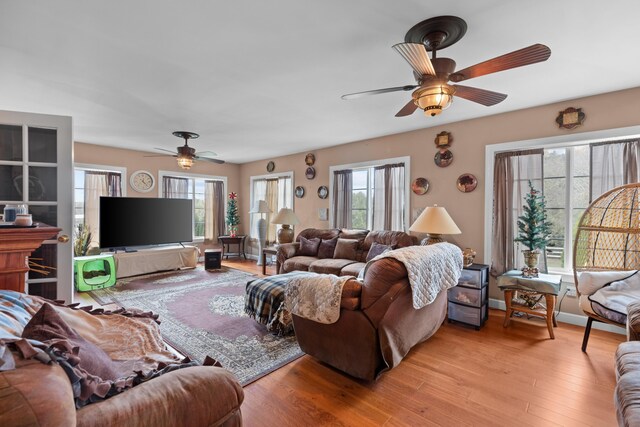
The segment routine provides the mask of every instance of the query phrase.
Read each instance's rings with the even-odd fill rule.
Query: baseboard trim
[[[557,316],[557,321],[580,326],[586,326],[588,317],[583,315],[579,315],[571,313],[560,312]],[[619,334],[626,335],[626,329],[613,325],[601,322],[593,322],[591,328]],[[504,311],[506,310],[506,305],[504,301],[499,299],[489,298],[489,308],[498,309]]]

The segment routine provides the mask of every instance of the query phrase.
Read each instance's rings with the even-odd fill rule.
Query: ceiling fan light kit
[[[224,160],[212,158],[209,156],[216,156],[216,153],[209,151],[201,152],[199,156],[196,153],[196,149],[188,145],[189,139],[196,139],[200,136],[196,133],[185,131],[176,131],[171,134],[177,137],[184,139],[184,145],[176,147],[176,152],[171,151],[160,148],[156,148],[156,150],[165,151],[171,153],[178,153],[173,155],[177,160],[178,166],[182,169],[189,170],[196,160],[201,160],[221,164],[225,164]],[[147,157],[158,157],[156,156],[144,156]]]
[[[456,62],[449,58],[437,58],[437,51],[448,47],[459,41],[466,34],[467,24],[463,19],[453,16],[441,16],[428,19],[413,26],[405,35],[405,42],[396,44],[392,47],[406,60],[413,69],[417,85],[408,85],[342,95],[342,99],[352,99],[367,95],[413,90],[412,99],[395,116],[400,117],[411,115],[419,108],[428,116],[433,117],[438,115],[452,104],[454,96],[487,106],[495,105],[505,100],[508,95],[483,89],[448,83],[455,83],[493,73],[545,61],[550,57],[551,51],[546,45],[537,44],[485,61],[464,69],[456,71]],[[427,53],[431,51],[431,59]]]

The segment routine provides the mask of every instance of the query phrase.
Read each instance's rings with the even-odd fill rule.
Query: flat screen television
[[[187,199],[117,197],[101,197],[99,213],[99,242],[101,248],[123,248],[174,243],[192,242],[193,218],[192,200]]]

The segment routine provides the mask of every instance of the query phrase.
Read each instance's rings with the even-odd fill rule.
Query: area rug
[[[235,374],[242,385],[246,385],[287,364],[303,355],[294,336],[280,337],[268,333],[265,326],[258,323],[244,313],[244,298],[246,283],[256,276],[234,269],[224,268],[216,272],[209,272],[200,267],[193,270],[159,273],[118,280],[116,286],[91,292],[92,297],[104,305],[112,303],[129,308],[134,307],[159,314],[161,332],[166,341],[177,350],[195,360],[202,362],[207,355],[217,360],[227,369]]]

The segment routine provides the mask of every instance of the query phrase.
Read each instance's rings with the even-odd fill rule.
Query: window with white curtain
[[[276,241],[276,234],[280,225],[270,224],[270,220],[281,208],[293,208],[293,172],[286,172],[277,174],[257,176],[252,176],[250,179],[251,190],[250,201],[250,210],[257,205],[260,200],[264,200],[267,204],[272,213],[268,214],[251,213],[249,235],[253,238],[257,238],[257,221],[263,216],[267,221],[267,242],[272,242]]]

